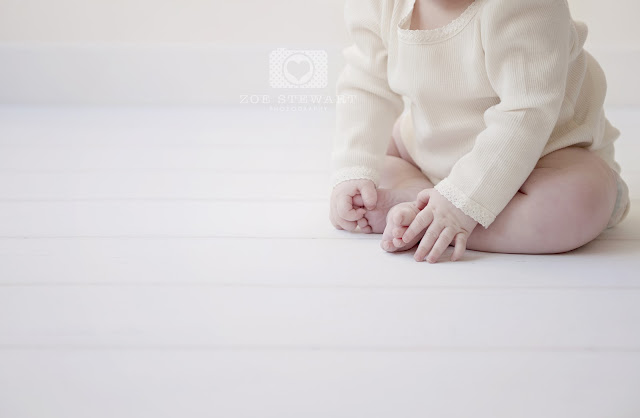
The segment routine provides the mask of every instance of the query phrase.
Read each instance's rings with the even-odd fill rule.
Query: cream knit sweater
[[[606,119],[603,108],[607,82],[600,66],[583,47],[587,34],[587,26],[572,19],[566,0],[476,0],[456,19],[442,28],[431,30],[409,30],[415,0],[346,0],[345,19],[353,44],[342,51],[347,62],[336,85],[337,96],[350,99],[337,101],[336,134],[333,145],[331,178],[332,186],[349,179],[370,179],[378,186],[382,167],[394,122],[402,114],[402,138],[410,155],[443,196],[486,229],[522,186],[541,157],[556,150],[573,145],[584,147],[598,154],[619,174],[621,169],[614,159],[613,143],[620,134]]]

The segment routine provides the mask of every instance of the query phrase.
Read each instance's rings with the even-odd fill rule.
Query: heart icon
[[[288,73],[295,77],[299,82],[304,76],[308,75],[311,70],[311,66],[309,62],[305,60],[299,61],[298,62],[291,60],[287,65],[286,69]]]

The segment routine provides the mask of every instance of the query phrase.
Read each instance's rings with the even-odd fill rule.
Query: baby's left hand
[[[414,256],[415,261],[423,261],[428,253],[427,261],[435,264],[454,239],[455,247],[450,261],[459,260],[465,251],[468,238],[478,223],[472,218],[465,214],[444,197],[433,187],[420,192],[417,197],[417,202],[420,212],[406,230],[402,238],[403,242],[408,243],[422,231],[428,228],[423,237]]]

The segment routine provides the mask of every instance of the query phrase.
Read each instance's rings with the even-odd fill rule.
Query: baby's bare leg
[[[616,199],[616,175],[604,160],[588,150],[578,147],[569,147],[551,153],[540,159],[532,173],[509,203],[486,230],[480,224],[473,230],[466,244],[466,249],[489,252],[531,254],[545,254],[571,251],[593,240],[605,229],[610,219]],[[419,211],[408,202],[397,205],[389,211],[390,226],[383,236],[381,247],[390,252],[410,249],[422,238],[423,232],[410,243],[405,244],[392,238],[403,234],[403,225],[409,225]]]
[[[389,209],[398,204],[404,202],[415,201],[419,192],[427,188],[433,188],[432,184],[420,170],[401,158],[388,155],[385,158],[385,162],[379,186],[377,189],[377,201],[376,208],[371,211],[367,211],[362,219],[358,223],[361,230],[366,233],[382,233],[386,226],[386,220]],[[360,196],[354,197],[354,204],[359,207],[365,207]]]
[[[392,137],[387,152],[377,191],[377,202],[376,209],[367,212],[362,219],[358,221],[359,228],[366,233],[381,233],[385,230],[387,214],[390,208],[400,203],[416,200],[418,193],[426,188],[432,188],[433,184],[426,177],[413,163],[399,137],[398,120],[394,127]],[[364,207],[361,197],[356,195],[353,202],[357,206]]]
[[[382,173],[379,187],[385,189],[414,188],[417,186],[428,185],[421,189],[433,187],[433,185],[417,166],[409,154],[402,142],[400,131],[400,125],[401,119],[399,118],[394,125],[391,140],[388,147],[384,168]]]
[[[605,229],[614,207],[617,192],[615,174],[604,160],[586,149],[578,147],[568,147],[553,152],[540,159],[532,173],[515,196],[487,229],[479,225],[473,230],[467,242],[466,249],[490,252],[538,254],[566,252],[577,248],[593,240]]]
[[[419,192],[424,189],[433,187],[433,185],[419,169],[400,157],[386,155],[385,160],[384,168],[382,172],[379,188],[384,189],[414,189],[419,188]]]

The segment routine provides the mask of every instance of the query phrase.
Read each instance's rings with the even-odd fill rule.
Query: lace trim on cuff
[[[464,213],[472,218],[480,224],[486,229],[495,220],[495,216],[488,210],[468,197],[445,178],[434,187],[438,192]]]
[[[332,177],[332,188],[335,188],[335,186],[344,181],[358,179],[367,179],[372,180],[377,187],[379,183],[379,173],[375,170],[368,167],[362,166],[356,167],[350,167],[341,169],[334,173]]]

